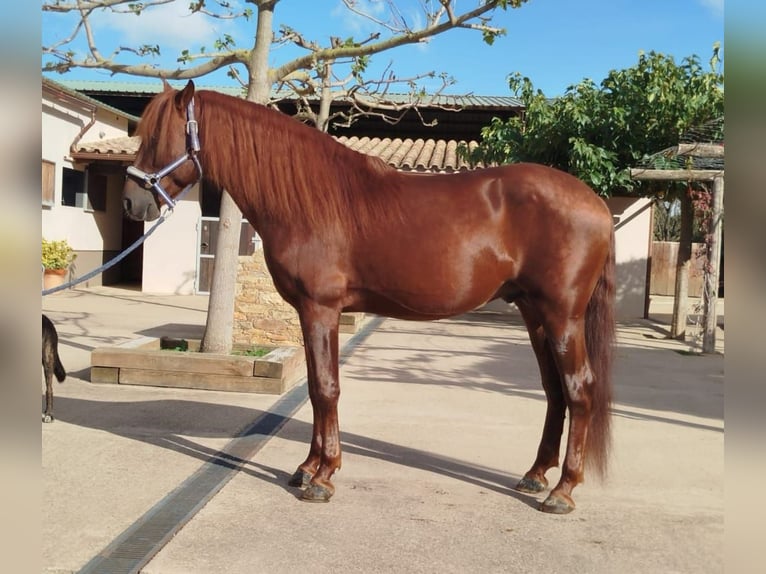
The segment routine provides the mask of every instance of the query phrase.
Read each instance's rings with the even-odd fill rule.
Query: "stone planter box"
[[[199,354],[199,340],[188,340],[189,351],[160,350],[160,339],[145,337],[119,346],[94,349],[91,354],[91,382],[98,383],[153,386],[273,394],[282,394],[296,383],[305,373],[305,357],[302,347],[275,347],[262,357],[253,357],[238,355]]]

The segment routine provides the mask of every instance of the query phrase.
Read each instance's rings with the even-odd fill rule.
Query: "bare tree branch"
[[[453,14],[449,21],[435,21],[418,30],[405,30],[398,34],[389,38],[372,43],[348,45],[320,49],[291,61],[278,68],[270,70],[270,79],[275,82],[297,69],[304,69],[311,68],[316,61],[335,60],[345,57],[355,57],[369,55],[404,45],[417,43],[456,27],[469,27],[496,34],[501,33],[501,29],[488,27],[482,24],[468,24],[472,21],[504,4],[501,0],[490,0],[474,9],[457,16]],[[450,4],[452,1],[442,0],[443,4]],[[342,0],[346,3],[352,0]]]
[[[436,72],[429,72],[406,78],[399,78],[393,75],[390,62],[378,79],[370,80],[362,80],[352,74],[340,79],[332,72],[325,74],[320,73],[318,78],[302,76],[298,85],[293,81],[285,81],[279,85],[286,85],[298,96],[296,117],[302,121],[309,123],[326,132],[330,124],[340,127],[350,127],[359,117],[376,117],[391,125],[397,124],[409,110],[413,110],[424,126],[433,126],[437,122],[425,120],[418,108],[427,101],[430,107],[459,111],[455,105],[437,105],[439,97],[447,87],[454,84],[455,80],[445,74],[438,75],[443,85],[435,91],[431,90],[428,95],[417,88],[417,81],[427,78],[437,78]],[[406,85],[410,88],[406,96],[398,95],[395,99],[390,96],[392,86]],[[347,108],[329,112],[330,101],[342,101],[348,104]],[[335,69],[327,62],[324,69],[329,70]],[[327,105],[327,110],[322,111],[322,105]],[[320,108],[319,112],[314,111],[316,107]]]
[[[497,8],[516,7],[527,0],[476,0],[474,8],[460,13],[456,11],[456,0],[421,0],[420,6],[425,16],[425,24],[416,29],[412,28],[393,0],[384,0],[388,16],[380,17],[365,12],[358,0],[343,0],[344,5],[355,14],[367,19],[390,34],[382,39],[380,30],[359,41],[331,37],[325,47],[284,25],[276,44],[290,43],[306,50],[306,54],[268,71],[268,83],[273,84],[284,83],[304,95],[318,92],[321,81],[318,73],[327,64],[351,65],[353,79],[361,85],[358,93],[370,92],[361,86],[371,86],[361,76],[367,65],[368,56],[400,46],[425,41],[452,28],[466,28],[482,31],[487,42],[504,31],[489,25],[489,14]],[[235,49],[231,37],[217,43],[218,50],[212,51],[202,49],[193,54],[184,49],[177,59],[181,66],[166,69],[148,62],[130,63],[119,61],[122,54],[133,54],[141,56],[159,56],[160,45],[148,45],[137,47],[118,46],[107,58],[100,51],[89,19],[94,10],[101,9],[117,12],[139,14],[151,8],[170,3],[175,0],[146,0],[142,2],[133,0],[49,0],[43,3],[43,12],[78,13],[79,18],[68,36],[42,48],[47,58],[43,70],[65,72],[74,68],[99,69],[139,76],[184,79],[194,78],[228,67],[228,75],[242,82],[234,67],[240,65],[248,69],[253,49]],[[247,10],[237,10],[226,0],[191,0],[188,8],[190,12],[214,18],[229,18],[245,14]],[[67,46],[83,35],[88,48],[87,56],[79,56]],[[272,10],[279,0],[243,0],[261,10]],[[340,80],[335,76],[332,81],[335,87]],[[348,77],[339,85],[346,86],[349,82]],[[421,78],[434,77],[425,73]]]
[[[219,6],[220,6],[222,11],[221,13],[212,11],[206,8],[206,0],[196,0],[190,3],[190,12],[204,14],[213,18],[226,20],[231,19],[236,19],[242,17],[249,19],[252,14],[252,10],[248,9],[237,12],[233,11],[231,4],[225,0],[210,0]]]
[[[370,13],[358,8],[358,0],[342,0],[344,5],[352,12],[369,20],[379,26],[398,34],[410,30],[403,17],[395,4],[389,0],[385,0],[385,4],[388,6],[388,10],[391,15],[391,20],[387,21],[381,20]]]
[[[112,8],[116,6],[128,4],[134,4],[141,7],[141,9],[152,6],[171,3],[176,0],[146,0],[142,2],[135,2],[135,0],[103,0],[99,1],[77,0],[73,2],[66,2],[59,0],[52,0],[54,1],[42,3],[42,10],[45,12],[58,12],[63,13],[81,10],[91,11],[95,9],[104,8]]]
[[[116,61],[121,53],[144,54],[159,53],[159,47],[146,46],[139,48],[119,47],[108,59],[100,53],[88,20],[93,10],[100,9],[138,14],[150,8],[169,3],[174,0],[146,0],[140,3],[133,0],[53,0],[42,3],[43,12],[78,12],[81,16],[69,36],[42,49],[56,61],[47,61],[44,70],[63,72],[77,67],[89,69],[102,68],[112,72],[153,77],[163,76],[180,79],[197,77],[232,64],[248,65],[249,55],[247,50],[202,52],[192,55],[186,52],[179,57],[179,62],[207,59],[196,66],[164,70],[149,64],[127,64]],[[289,77],[298,70],[310,70],[323,61],[339,61],[344,58],[357,58],[377,53],[398,46],[420,42],[454,27],[472,28],[491,35],[503,32],[498,28],[490,27],[482,16],[499,7],[517,4],[526,0],[491,0],[479,3],[474,9],[457,15],[454,10],[455,0],[439,0],[439,9],[432,9],[430,0],[421,1],[421,7],[426,15],[426,26],[412,30],[393,0],[384,0],[390,17],[386,19],[376,18],[360,9],[357,0],[342,0],[351,11],[395,34],[382,40],[378,31],[360,42],[331,43],[329,47],[321,47],[317,42],[309,41],[296,31],[283,26],[280,42],[291,42],[307,50],[307,54],[269,71],[269,79],[273,84]],[[213,18],[230,18],[246,14],[245,10],[236,12],[227,0],[193,0],[189,6],[190,13],[198,12]],[[82,59],[64,48],[84,31],[90,54]],[[260,8],[277,5],[278,0],[245,0]],[[210,5],[215,5],[218,9],[212,10]]]

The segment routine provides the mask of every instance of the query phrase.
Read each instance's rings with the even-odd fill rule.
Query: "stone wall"
[[[283,300],[276,290],[265,264],[262,250],[257,248],[253,255],[239,257],[234,316],[233,345],[302,346],[303,342],[298,316],[294,309]]]

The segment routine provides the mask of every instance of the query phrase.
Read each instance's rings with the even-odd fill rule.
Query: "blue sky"
[[[444,72],[458,81],[446,91],[455,94],[511,95],[507,83],[508,75],[517,71],[528,77],[549,96],[561,95],[568,86],[587,78],[600,82],[610,70],[635,65],[640,51],[655,51],[674,56],[677,62],[695,53],[706,64],[716,41],[724,47],[723,0],[531,0],[519,9],[495,12],[492,24],[506,29],[507,34],[488,47],[478,33],[466,30],[453,30],[434,38],[426,44],[402,47],[373,56],[370,78],[389,64],[398,77],[406,77],[430,71]],[[98,45],[104,54],[109,54],[115,45],[160,44],[164,58],[159,64],[173,62],[180,49],[195,51],[202,45],[211,46],[213,40],[224,33],[232,35],[241,47],[249,47],[255,24],[239,24],[196,16],[181,16],[189,0],[182,0],[138,16],[127,15],[99,17],[94,26]],[[286,24],[299,31],[308,39],[325,43],[330,35],[360,39],[373,29],[369,22],[353,16],[336,0],[282,0],[275,9],[275,26]],[[63,17],[44,15],[42,33],[43,44],[64,37],[70,32]],[[62,78],[134,81],[135,77],[120,75],[112,77],[105,71],[75,70]],[[396,4],[408,21],[415,23],[420,16],[420,3],[432,0],[398,0]],[[293,48],[281,47],[272,50],[271,65],[281,64],[298,54]],[[201,84],[234,84],[222,73],[197,80]],[[363,0],[375,10],[383,4],[374,0]],[[458,8],[467,9],[475,2],[458,1]],[[426,87],[434,90],[441,83],[432,80]]]

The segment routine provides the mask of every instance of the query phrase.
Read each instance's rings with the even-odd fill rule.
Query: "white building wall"
[[[83,168],[74,164],[69,155],[70,147],[80,132],[92,119],[91,107],[87,104],[74,101],[71,97],[60,97],[44,89],[42,97],[42,127],[41,159],[54,162],[54,196],[52,205],[42,207],[42,236],[50,240],[66,239],[76,251],[98,251],[119,249],[121,241],[121,226],[114,214],[121,210],[120,191],[115,188],[116,182],[110,180],[107,195],[107,210],[103,212],[62,205],[62,172],[64,167],[79,170]],[[83,134],[82,141],[90,141],[126,136],[128,129],[128,119],[102,109],[96,113],[96,122]]]
[[[197,269],[197,227],[201,214],[199,198],[199,186],[197,185],[177,204],[172,214],[146,241],[144,245],[142,291],[147,293],[166,294],[194,294]],[[145,226],[145,231],[149,230],[155,222],[147,222]]]
[[[606,200],[613,215],[615,224],[616,256],[616,313],[618,319],[630,319],[643,317],[646,292],[646,279],[650,239],[652,231],[651,200],[646,198],[636,198],[617,197]]]

